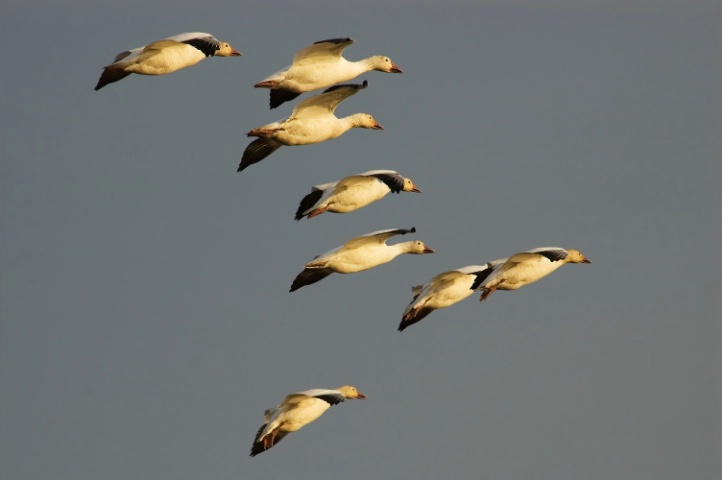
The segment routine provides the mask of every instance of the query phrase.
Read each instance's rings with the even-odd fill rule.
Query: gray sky
[[[13,480],[332,478],[619,479],[718,479],[722,473],[722,392],[720,375],[721,161],[722,11],[714,1],[460,2],[304,2],[188,2],[132,1],[114,5],[78,0],[61,2],[7,2],[2,14],[2,101],[0,363],[0,475]],[[366,74],[370,87],[342,103],[337,114],[372,113],[386,131],[360,130],[319,145],[284,148],[238,175],[235,171],[250,129],[288,116],[295,101],[269,111],[267,92],[250,86],[290,63],[293,53],[314,41],[339,36],[354,37],[347,59],[386,54],[405,70],[404,75]],[[545,245],[579,248],[594,263],[566,266],[544,280],[515,292],[498,292],[481,305],[477,296],[431,315],[402,333],[395,331],[413,286],[440,272]],[[208,31],[245,53],[241,59],[212,59],[163,78],[132,76],[94,93],[101,70],[119,51],[186,31]],[[353,236],[380,229],[414,226],[436,255],[402,257],[377,269],[353,275],[335,275],[291,294],[287,290],[304,263]],[[293,222],[296,205],[311,186],[372,169],[392,169],[412,178],[425,193],[390,196],[357,212]],[[370,399],[344,403],[262,455],[250,459],[248,452],[264,411],[292,391],[355,384]]]

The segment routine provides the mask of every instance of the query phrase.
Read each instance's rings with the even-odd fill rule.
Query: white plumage
[[[484,300],[496,290],[515,290],[538,280],[551,273],[566,263],[592,263],[578,250],[571,249],[567,250],[559,247],[540,247],[531,250],[517,253],[511,256],[499,267],[478,287],[482,292],[480,300]]]
[[[412,287],[413,300],[406,308],[398,328],[399,332],[420,321],[435,310],[448,307],[472,295],[479,284],[483,282],[497,267],[507,260],[505,259],[498,259],[483,265],[472,265],[441,273],[432,278],[428,283]]]
[[[345,177],[340,180],[312,187],[312,191],[302,199],[296,212],[295,219],[299,220],[304,217],[312,218],[327,211],[337,213],[347,213],[361,208],[384,197],[390,192],[397,193],[403,191],[420,193],[421,191],[412,181],[391,170],[375,170]]]
[[[389,262],[401,254],[419,254],[434,253],[434,250],[420,241],[414,241],[404,242],[392,245],[386,245],[386,240],[393,236],[416,232],[415,228],[409,229],[390,229],[373,232],[353,238],[341,246],[317,257],[311,262],[305,265],[304,269],[294,280],[290,290],[292,292],[304,286],[316,283],[334,272],[344,274],[364,271]]]
[[[359,113],[343,118],[338,118],[333,114],[340,102],[368,86],[368,82],[364,81],[363,84],[351,84],[334,86],[317,95],[311,97],[299,103],[287,119],[252,129],[247,136],[262,137],[250,143],[245,150],[237,171],[241,171],[253,164],[261,161],[283,145],[290,146],[314,144],[335,138],[352,128],[365,128],[379,130],[384,130],[369,113]]]
[[[352,386],[342,386],[335,390],[323,389],[315,389],[289,394],[284,399],[277,407],[269,409],[264,412],[264,424],[260,428],[257,433],[252,446],[250,456],[254,456],[271,448],[290,433],[296,431],[320,417],[330,406],[335,405],[347,399],[363,399],[368,398]]]
[[[164,75],[194,65],[207,57],[214,56],[224,57],[231,56],[241,56],[242,54],[234,49],[227,42],[221,42],[210,34],[199,32],[191,32],[177,35],[117,54],[112,64],[106,66],[95,88],[96,91],[108,84],[121,80],[132,73],[144,75]]]
[[[258,88],[270,88],[270,108],[275,108],[285,102],[293,99],[302,93],[324,88],[335,84],[351,80],[364,73],[373,70],[389,73],[403,73],[401,69],[397,66],[386,56],[373,56],[359,61],[349,61],[342,57],[343,50],[355,41],[349,38],[337,38],[319,41],[297,52],[294,57],[291,65],[273,74],[254,86]]]

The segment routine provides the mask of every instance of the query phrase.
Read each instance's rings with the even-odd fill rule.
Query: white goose
[[[116,55],[112,64],[106,66],[94,90],[98,90],[106,85],[120,80],[133,73],[144,75],[164,75],[194,65],[207,57],[214,56],[223,57],[243,55],[227,43],[221,42],[209,33],[191,32],[177,35],[151,43],[145,46],[122,52]]]
[[[319,89],[350,80],[364,73],[373,70],[389,73],[403,73],[401,69],[385,56],[373,56],[359,61],[349,61],[342,57],[343,50],[355,42],[350,38],[337,38],[319,41],[297,52],[294,57],[292,65],[275,73],[262,81],[253,86],[257,88],[270,88],[270,106],[272,110],[287,101],[292,100],[302,93]]]
[[[347,213],[361,208],[382,198],[390,192],[397,193],[404,191],[421,193],[420,189],[416,187],[411,179],[404,177],[392,170],[374,170],[350,176],[337,181],[312,187],[312,191],[302,199],[295,215],[295,220],[299,220],[304,217],[312,218],[327,211],[337,213]]]
[[[248,144],[244,152],[237,171],[241,171],[253,164],[261,161],[283,145],[292,146],[313,144],[336,138],[352,128],[365,128],[379,130],[384,130],[370,114],[359,113],[339,119],[333,114],[340,102],[368,86],[368,82],[364,81],[362,85],[356,84],[339,85],[329,88],[322,93],[311,97],[299,103],[287,119],[256,128],[248,132],[248,136],[262,137]]]
[[[551,273],[566,263],[592,263],[580,251],[572,249],[567,250],[559,247],[540,247],[528,251],[517,253],[511,256],[478,286],[482,293],[480,299],[484,300],[496,290],[515,290],[538,280]]]
[[[277,407],[269,409],[264,412],[264,425],[258,430],[251,449],[250,456],[255,456],[271,448],[279,442],[290,433],[296,431],[320,417],[330,406],[335,405],[347,399],[363,399],[368,398],[352,386],[342,386],[335,390],[323,389],[315,389],[289,394]]]
[[[335,272],[345,274],[358,272],[370,269],[388,262],[402,254],[421,254],[434,253],[434,250],[420,241],[410,241],[386,246],[386,240],[393,236],[416,232],[415,228],[405,229],[399,228],[372,232],[349,240],[342,246],[318,256],[311,262],[305,265],[303,271],[297,275],[291,286],[290,291],[292,292],[304,286],[315,283]]]
[[[435,310],[448,307],[472,295],[478,286],[500,265],[507,259],[498,259],[483,265],[472,265],[441,273],[432,278],[428,283],[412,287],[413,300],[405,309],[398,331],[402,331],[406,328],[420,321]]]

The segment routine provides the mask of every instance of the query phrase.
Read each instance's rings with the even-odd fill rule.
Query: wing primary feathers
[[[301,201],[295,215],[295,219],[296,221],[300,220],[306,216],[304,212],[305,212],[312,208],[324,194],[324,190],[314,190],[305,196]]]
[[[276,150],[282,146],[281,144],[272,140],[264,138],[259,138],[250,143],[246,148],[243,154],[242,159],[238,167],[237,172],[240,172],[251,165],[259,162],[269,156]]]
[[[545,250],[533,252],[548,258],[552,262],[563,260],[568,256],[567,252],[563,250],[559,249],[560,250]]]
[[[274,109],[286,102],[294,99],[298,97],[301,93],[291,92],[293,91],[282,89],[270,89],[270,108]]]
[[[307,268],[296,276],[289,291],[293,292],[303,287],[317,282],[329,276],[333,271],[329,269],[319,268]]]
[[[345,38],[335,38],[324,40],[314,42],[314,44],[329,43],[339,44],[340,43],[349,43],[349,42],[353,43],[353,39],[347,37]]]
[[[194,38],[183,41],[182,43],[185,43],[194,47],[203,53],[207,57],[213,56],[220,46],[220,43],[215,38],[211,37],[202,37],[200,38]]]

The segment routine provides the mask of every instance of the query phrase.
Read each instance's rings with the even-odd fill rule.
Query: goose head
[[[364,113],[358,113],[351,116],[351,123],[354,128],[364,128],[378,130],[385,130],[382,126],[376,122],[372,115]]]
[[[385,56],[374,56],[369,59],[370,61],[369,63],[373,70],[379,71],[387,73],[403,73],[402,69],[392,62],[390,58]]]
[[[404,242],[403,244],[405,253],[416,254],[424,254],[435,253],[435,250],[429,247],[419,240]]]
[[[367,397],[358,391],[356,387],[350,386],[343,386],[335,389],[340,392],[348,399],[366,399]]]
[[[409,178],[404,178],[404,184],[402,190],[405,191],[412,192],[421,193],[420,189],[414,185],[413,181]]]
[[[579,251],[575,249],[568,249],[567,263],[590,263],[592,262]]]
[[[236,50],[227,42],[223,42],[218,50],[214,54],[214,56],[224,57],[235,56],[242,56],[242,53]]]

